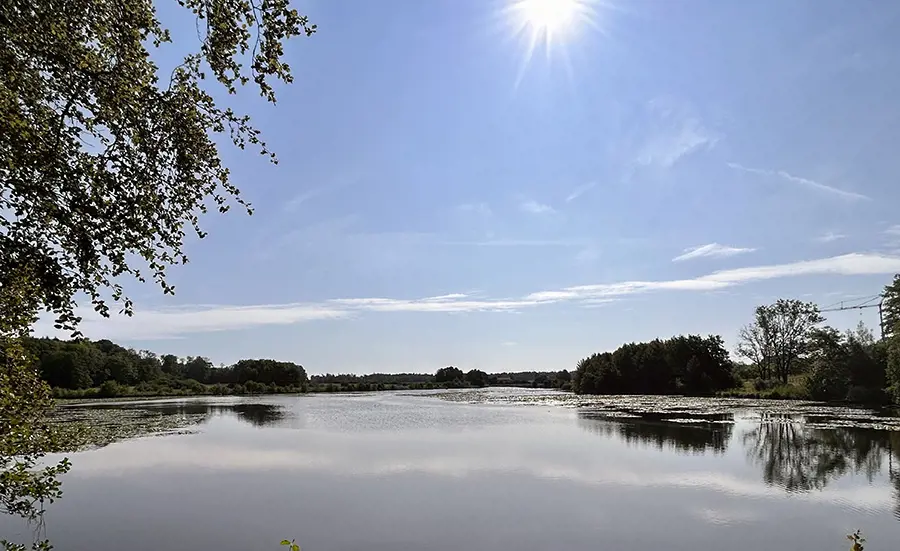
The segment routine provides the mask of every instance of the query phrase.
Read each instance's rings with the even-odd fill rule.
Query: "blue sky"
[[[755,306],[784,296],[828,304],[877,293],[900,268],[900,155],[900,37],[896,34],[900,5],[881,0],[835,1],[680,2],[607,0],[589,3],[591,22],[575,21],[527,56],[531,26],[516,34],[517,17],[506,0],[308,1],[295,4],[320,27],[316,36],[293,41],[286,50],[297,81],[279,88],[279,105],[266,105],[249,88],[233,103],[250,114],[282,162],[274,167],[255,154],[227,149],[222,154],[256,213],[207,216],[208,238],[187,243],[191,264],[171,270],[177,296],[164,298],[154,286],[128,286],[139,310],[134,319],[84,320],[85,334],[163,353],[209,356],[215,363],[267,356],[302,363],[310,372],[431,371],[448,364],[491,371],[572,368],[580,357],[628,342],[691,332],[721,334],[733,350],[737,329],[750,320]],[[828,316],[840,328],[878,321],[873,309]],[[169,8],[161,16],[177,28],[191,22]],[[159,63],[176,59],[170,47]]]

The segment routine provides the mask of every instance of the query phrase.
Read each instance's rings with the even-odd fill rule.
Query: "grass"
[[[758,399],[777,399],[808,400],[812,399],[806,387],[806,377],[803,375],[794,375],[789,377],[787,384],[760,385],[759,383],[753,380],[747,380],[743,382],[742,386],[720,392],[718,395],[722,397]]]

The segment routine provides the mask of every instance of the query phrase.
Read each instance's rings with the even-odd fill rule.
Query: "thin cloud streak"
[[[756,251],[756,248],[742,248],[723,245],[716,243],[709,243],[711,244],[702,245],[685,249],[682,254],[672,259],[673,262],[680,262],[688,260],[706,257],[714,257],[718,258],[725,257],[729,257]]]
[[[634,161],[638,165],[657,166],[668,170],[682,159],[692,154],[705,150],[711,150],[719,141],[720,135],[706,127],[688,104],[669,98],[658,98],[648,103],[647,112],[649,120],[644,139],[638,148]]]
[[[89,311],[78,312],[85,318],[81,329],[88,336],[125,339],[175,338],[188,334],[247,329],[260,326],[279,325],[353,317],[366,312],[414,312],[427,313],[514,312],[550,304],[571,303],[584,307],[595,307],[631,295],[665,291],[684,291],[705,292],[719,290],[752,282],[792,277],[824,275],[880,275],[900,272],[900,256],[860,253],[853,253],[829,258],[774,265],[749,267],[718,271],[691,279],[660,281],[633,281],[573,286],[561,289],[540,291],[517,298],[483,299],[462,293],[455,293],[415,299],[381,298],[344,298],[315,303],[296,303],[277,305],[235,306],[190,306],[177,309],[138,311],[133,318],[104,319]],[[53,335],[52,324],[42,321],[35,329],[38,334]]]
[[[565,198],[565,202],[569,203],[577,199],[597,186],[597,182],[590,182],[574,188],[571,193]]]
[[[872,200],[867,196],[859,193],[847,191],[812,180],[794,175],[782,170],[777,171],[746,167],[737,163],[730,162],[726,165],[732,169],[771,178],[779,178],[785,181],[841,197],[848,200]]]

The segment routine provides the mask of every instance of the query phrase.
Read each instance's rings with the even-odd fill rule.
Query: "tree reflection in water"
[[[895,494],[895,517],[900,521],[900,431],[852,426],[852,420],[824,416],[760,413],[754,427],[740,434],[739,442],[743,445],[748,461],[760,467],[763,481],[768,485],[782,488],[787,492],[805,492],[821,490],[830,483],[846,475],[863,475],[871,484],[878,475],[886,474]],[[680,453],[703,454],[723,454],[733,438],[734,413],[705,413],[622,411],[579,411],[578,417],[579,426],[590,432],[610,438],[617,438],[631,445],[643,445]]]
[[[599,412],[583,411],[578,414],[579,425],[587,431],[610,437],[617,437],[630,445],[643,445],[655,447],[661,450],[670,449],[679,453],[702,454],[710,451],[716,454],[724,453],[731,438],[733,427],[733,414],[728,413],[714,414],[681,413],[633,412]]]
[[[223,404],[196,402],[177,402],[175,403],[143,404],[135,407],[145,408],[165,415],[203,415],[205,420],[216,415],[232,415],[239,420],[258,427],[276,424],[285,418],[285,410],[277,405],[262,403],[233,403]]]
[[[849,474],[864,475],[870,483],[878,475],[886,472],[895,494],[895,517],[900,521],[900,473],[897,468],[900,458],[900,432],[857,427],[835,426],[824,428],[807,426],[804,419],[776,414],[763,414],[757,427],[743,434],[742,438],[748,458],[762,468],[763,481],[767,484],[784,488],[787,492],[803,492],[822,489],[829,483]]]

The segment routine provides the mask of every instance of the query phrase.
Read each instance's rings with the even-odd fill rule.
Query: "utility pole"
[[[870,304],[864,304],[848,306],[844,305],[843,301],[836,307],[820,310],[820,312],[827,312],[842,311],[858,309],[860,310],[870,308],[878,308],[879,318],[880,340],[885,339],[886,330],[884,318],[884,295],[880,295],[877,297],[881,299],[878,303]]]

